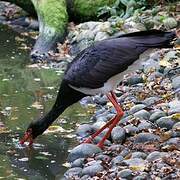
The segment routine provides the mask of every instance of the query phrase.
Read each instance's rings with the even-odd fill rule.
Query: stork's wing
[[[135,44],[132,42],[128,42],[128,44],[124,44],[127,43],[127,38],[122,38],[120,39],[112,39],[99,42],[81,52],[72,62],[69,66],[65,73],[64,78],[70,84],[76,87],[81,87],[98,88],[102,87],[105,82],[114,75],[115,75],[122,72],[128,68],[128,66],[138,59],[140,53],[136,48]]]

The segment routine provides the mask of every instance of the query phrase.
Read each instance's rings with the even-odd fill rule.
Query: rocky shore
[[[113,130],[109,139],[105,143],[103,151],[94,145],[98,142],[107,130],[106,128],[95,140],[94,144],[81,144],[73,149],[70,153],[68,159],[70,163],[71,167],[64,175],[64,179],[132,179],[136,180],[147,179],[180,179],[180,103],[179,99],[180,87],[180,69],[178,68],[179,62],[179,50],[175,49],[164,49],[157,50],[149,55],[145,62],[140,69],[131,74],[125,76],[121,86],[117,88],[116,93],[118,100],[125,112],[124,116]],[[116,112],[105,96],[96,95],[98,96],[85,98],[83,102],[90,104],[95,106],[95,113],[91,120],[92,123],[80,125],[76,132],[78,139],[80,142],[105,124]]]

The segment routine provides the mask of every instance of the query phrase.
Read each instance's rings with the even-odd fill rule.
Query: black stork
[[[83,142],[87,143],[91,143],[93,138],[94,138],[106,128],[107,128],[108,126],[109,130],[98,144],[99,147],[102,148],[105,140],[109,137],[112,130],[116,125],[124,114],[122,109],[119,104],[113,90],[121,80],[123,75],[129,68],[133,66],[143,52],[150,48],[167,48],[172,47],[172,41],[176,36],[176,32],[165,32],[157,30],[152,30],[148,31],[144,31],[126,34],[118,37],[105,40],[95,43],[78,54],[74,59],[69,65],[66,70],[62,81],[60,87],[55,103],[50,111],[43,117],[31,123],[25,132],[24,136],[20,142],[22,145],[25,141],[29,141],[30,146],[33,142],[33,141],[37,136],[42,134],[58,117],[64,110],[81,99],[86,96],[93,95],[101,93],[106,94],[109,100],[113,105],[117,112],[117,114],[105,125],[100,129]]]

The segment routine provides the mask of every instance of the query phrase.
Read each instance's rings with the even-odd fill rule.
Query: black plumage
[[[167,48],[172,47],[171,41],[176,37],[176,32],[164,32],[156,30],[149,31],[145,31],[132,33],[119,36],[119,37],[107,39],[100,42],[96,42],[91,46],[87,48],[78,54],[70,64],[65,72],[55,103],[51,110],[43,117],[38,120],[31,123],[28,128],[26,132],[24,137],[21,142],[22,144],[29,139],[31,145],[33,139],[44,132],[63,111],[68,107],[74,103],[78,101],[84,97],[92,93],[87,92],[89,90],[93,91],[96,89],[104,87],[105,83],[116,75],[120,73],[125,71],[128,67],[136,61],[143,52],[150,48],[160,48],[164,47]],[[108,132],[99,143],[99,146],[102,147],[105,140],[110,134],[114,126],[118,123],[119,119],[123,116],[123,112],[117,102],[113,89],[109,89],[108,92],[105,92],[107,96],[114,106],[118,114],[112,119],[103,127],[94,134],[85,142],[90,142],[92,138],[96,137],[101,131],[107,127],[110,127]],[[87,90],[86,92],[80,90],[85,87]],[[98,92],[105,93],[100,91]]]

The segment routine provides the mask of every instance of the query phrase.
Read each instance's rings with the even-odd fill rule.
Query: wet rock
[[[180,88],[180,76],[178,76],[172,79],[172,86],[175,90],[176,89]]]
[[[76,159],[88,157],[92,156],[94,154],[101,152],[102,150],[98,147],[96,145],[83,143],[84,144],[81,144],[75,147],[70,153],[68,157],[68,161],[71,162],[75,161]]]
[[[141,130],[150,129],[152,128],[152,124],[146,121],[141,121],[141,122],[138,126],[138,128],[141,132]]]
[[[88,175],[92,177],[93,176],[94,176],[99,172],[103,171],[104,168],[103,167],[99,162],[96,163],[87,167],[83,168],[82,173],[82,175]]]
[[[151,162],[164,157],[168,155],[168,153],[156,151],[155,151],[151,153],[147,156],[146,160],[149,162]]]
[[[80,125],[77,129],[76,134],[81,137],[86,137],[93,133],[94,131],[93,126],[88,124],[84,124]]]
[[[130,115],[131,114],[133,114],[141,110],[146,107],[144,104],[138,104],[134,106],[129,110]]]
[[[124,127],[124,128],[127,134],[132,135],[133,135],[139,132],[139,129],[136,127],[130,124]]]
[[[81,167],[82,168],[85,162],[85,158],[81,158],[77,159],[73,162],[71,166],[72,168],[75,167]]]
[[[172,128],[175,123],[175,121],[170,118],[172,117],[162,117],[156,121],[157,125],[162,128],[166,128],[168,130],[172,129]]]
[[[73,167],[75,168],[71,168],[65,172],[64,177],[67,179],[71,179],[72,178],[73,180],[74,176],[79,177],[82,175],[82,168],[78,167]]]
[[[125,170],[121,170],[117,175],[117,177],[119,177],[128,179],[132,179],[133,175],[133,171],[129,169],[123,169]]]
[[[144,110],[141,110],[137,112],[133,115],[136,117],[142,119],[149,120],[150,116],[150,113],[148,111]]]
[[[111,163],[110,161],[111,166],[116,166],[120,165],[123,160],[124,160],[123,156],[119,155],[115,157],[111,160]]]
[[[131,158],[140,158],[145,159],[147,156],[147,154],[142,152],[133,152],[131,156]]]
[[[155,112],[151,115],[149,120],[152,122],[154,122],[158,119],[162,117],[166,116],[166,113],[162,111],[158,110],[159,111]]]
[[[148,142],[159,141],[160,139],[161,138],[157,135],[156,135],[149,133],[139,133],[135,138],[135,143],[141,143]]]
[[[118,126],[114,128],[113,129],[111,133],[111,137],[113,141],[113,142],[122,144],[122,143],[125,139],[125,130],[119,126]]]
[[[119,124],[127,124],[132,118],[132,116],[126,116],[128,117],[123,117],[119,122]]]
[[[143,102],[144,103],[148,106],[152,104],[153,104],[159,100],[159,98],[157,97],[148,97],[150,98],[146,98]]]

